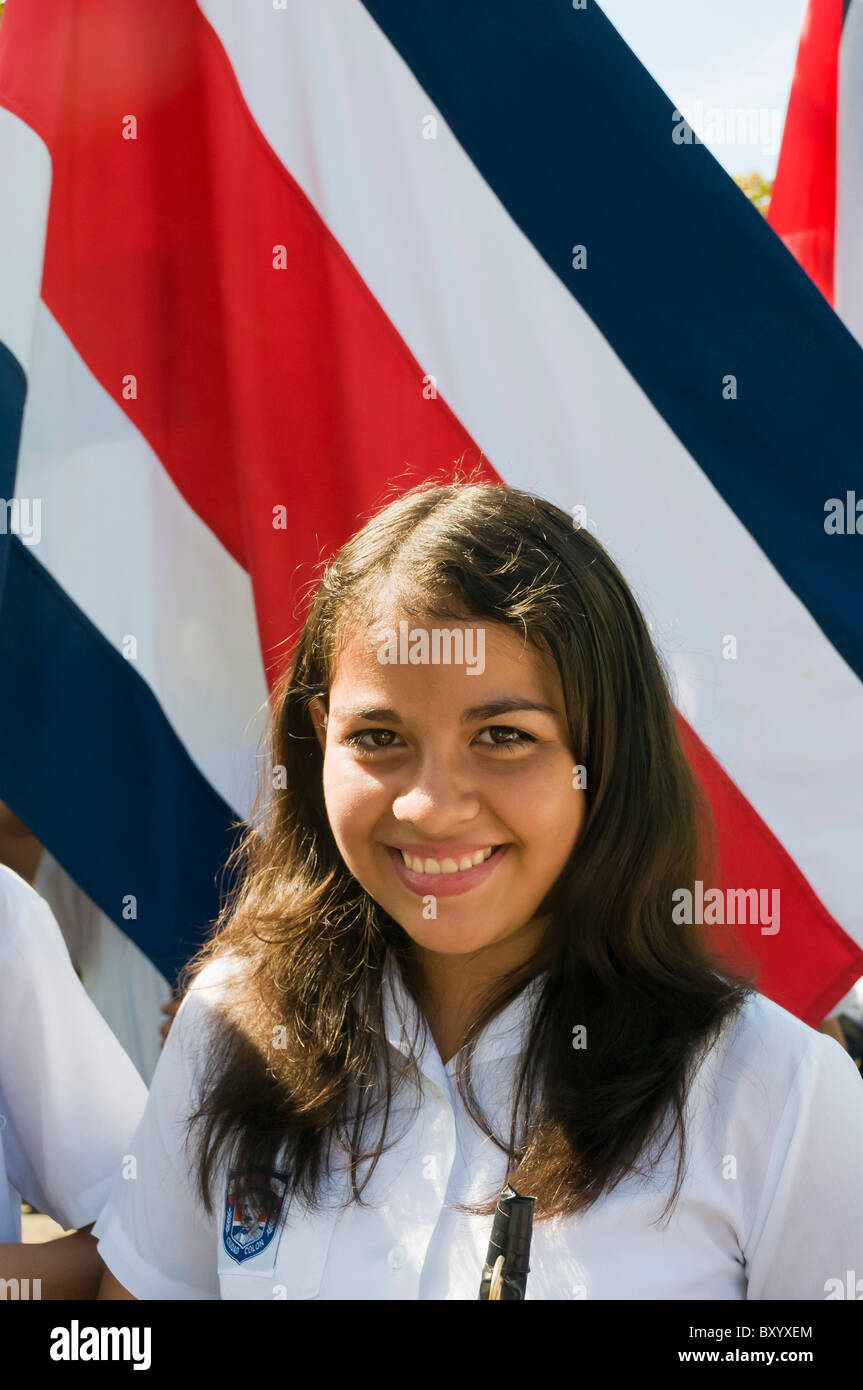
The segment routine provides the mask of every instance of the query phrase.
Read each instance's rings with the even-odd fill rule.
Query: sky
[[[730,174],[760,173],[770,180],[774,176],[806,0],[598,0],[606,16]],[[745,111],[745,118],[729,113]]]

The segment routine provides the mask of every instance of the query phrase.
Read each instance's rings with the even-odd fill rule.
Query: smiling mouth
[[[456,876],[460,873],[469,871],[488,861],[492,856],[500,851],[505,846],[497,845],[456,858],[444,857],[437,859],[431,856],[415,856],[395,847],[390,847],[393,852],[399,855],[406,868],[416,873],[431,875]]]

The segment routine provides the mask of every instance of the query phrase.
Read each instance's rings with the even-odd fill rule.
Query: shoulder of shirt
[[[208,961],[198,972],[185,992],[176,1016],[168,1032],[151,1085],[151,1094],[161,1088],[178,1067],[187,1069],[199,1079],[211,1050],[214,1033],[224,1021],[230,984],[236,979],[246,963],[242,958],[231,955],[220,955]]]
[[[726,1023],[702,1064],[702,1074],[730,1085],[747,1084],[754,1085],[763,1096],[766,1089],[785,1102],[792,1088],[812,1079],[814,1065],[841,1079],[843,1064],[849,1063],[852,1070],[856,1072],[853,1061],[835,1040],[811,1027],[789,1011],[758,991],[751,991],[736,1014]]]
[[[16,955],[31,959],[36,963],[43,962],[46,947],[53,947],[61,954],[67,954],[61,931],[48,904],[30,884],[7,866],[0,864],[0,960]]]
[[[234,954],[225,954],[213,958],[206,962],[193,979],[184,996],[178,1018],[193,1013],[197,1016],[208,1014],[224,1006],[231,985],[239,981],[248,964],[245,959]]]

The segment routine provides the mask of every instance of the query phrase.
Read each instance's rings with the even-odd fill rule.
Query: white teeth
[[[409,856],[406,852],[401,851],[403,860],[406,866],[419,873],[432,874],[452,874],[469,869],[487,860],[493,852],[493,846],[486,849],[478,851],[471,855],[465,855],[457,864],[454,859],[448,858],[438,861],[432,858],[423,859]]]

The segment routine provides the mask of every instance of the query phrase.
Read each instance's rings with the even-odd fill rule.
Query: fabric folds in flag
[[[863,971],[863,926],[856,872],[863,782],[853,771],[863,737],[863,623],[856,539],[825,529],[826,504],[851,498],[863,415],[863,353],[828,304],[703,146],[675,139],[675,109],[592,0],[584,9],[511,0],[440,1],[434,14],[390,0],[292,0],[250,7],[223,0],[12,1],[0,27],[0,196],[17,214],[0,228],[0,469],[6,497],[41,506],[41,533],[7,535],[0,627],[0,720],[16,734],[0,748],[0,791],[82,887],[166,972],[184,958],[214,913],[226,850],[255,793],[257,738],[270,684],[286,660],[319,565],[391,492],[477,462],[483,476],[547,496],[595,530],[632,584],[672,673],[684,746],[715,808],[724,884],[781,894],[779,930],[741,927],[728,949],[757,965],[761,989],[811,1023],[820,1020]],[[139,903],[135,921],[121,915],[128,894]]]

